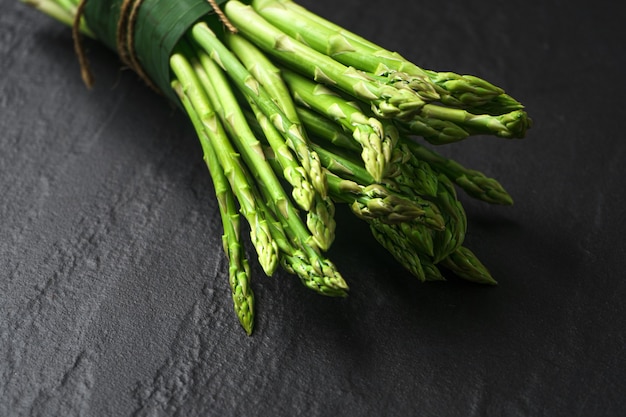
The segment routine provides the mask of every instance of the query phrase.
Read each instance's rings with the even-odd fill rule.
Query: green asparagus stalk
[[[472,251],[465,247],[461,246],[447,257],[441,261],[441,265],[450,270],[459,277],[466,280],[482,284],[497,285],[497,281],[493,278],[487,269],[478,259]]]
[[[374,78],[366,76],[364,73],[348,67],[292,38],[268,22],[255,12],[253,8],[235,0],[231,0],[224,6],[224,12],[241,33],[263,50],[282,62],[315,81],[336,87],[350,95],[371,104],[377,115],[384,117],[407,117],[419,110],[424,104],[423,100],[411,90],[397,88],[377,82]]]
[[[172,69],[180,83],[182,91],[192,104],[210,140],[215,143],[215,147],[220,163],[229,182],[238,199],[242,213],[250,225],[250,234],[252,242],[257,252],[260,265],[268,276],[273,274],[278,264],[277,248],[276,243],[273,239],[263,211],[259,211],[256,202],[260,199],[249,181],[250,176],[246,171],[229,141],[225,131],[196,76],[196,72],[187,59],[181,53],[174,53],[170,59]]]
[[[310,151],[306,138],[302,134],[299,126],[291,121],[276,104],[268,93],[241,63],[221,42],[205,23],[201,22],[193,26],[190,34],[194,41],[209,54],[214,61],[218,63],[227,73],[247,99],[252,100],[259,108],[272,122],[277,129],[283,134],[289,147],[294,151],[302,166],[306,171],[316,191],[324,197],[326,193],[326,186],[319,161],[315,153]]]
[[[527,130],[531,126],[531,122],[524,110],[516,110],[506,113],[498,115],[482,114],[474,114],[462,109],[451,108],[433,104],[425,104],[420,112],[420,116],[430,119],[435,119],[445,121],[456,124],[471,134],[486,134],[493,135],[504,138],[523,138]]]
[[[437,193],[438,183],[438,177],[429,164],[416,158],[410,151],[403,146],[399,148],[405,151],[403,152],[410,155],[405,162],[400,165],[399,175],[394,178],[395,182],[399,184],[402,188],[406,187],[415,191],[418,195],[422,195],[428,197],[435,197]]]
[[[281,70],[259,49],[251,42],[242,36],[236,33],[226,33],[224,36],[225,44],[242,63],[245,67],[267,92],[289,120],[293,123],[301,126],[294,102],[282,76]],[[302,135],[307,135],[304,130]]]
[[[461,108],[465,108],[473,113],[501,114],[523,109],[525,107],[512,97],[505,93],[504,90],[478,77],[470,75],[460,75],[453,72],[438,72],[430,70],[425,70],[426,73],[435,84],[445,90],[449,94],[443,94],[442,102],[447,105]],[[405,59],[405,66],[412,67],[415,65],[407,64]]]
[[[433,144],[448,144],[462,140],[472,135],[490,135],[508,139],[524,137],[526,132],[530,127],[532,123],[524,110],[515,110],[504,114],[494,115],[485,113],[479,114],[474,114],[464,109],[447,107],[429,103],[424,105],[419,113],[408,119],[398,121],[401,127],[412,134],[421,136]]]
[[[254,102],[249,102],[262,129],[262,133],[272,148],[283,171],[281,175],[293,186],[292,196],[306,212],[306,223],[318,246],[323,250],[329,249],[335,236],[334,204],[329,197],[315,193],[304,168],[297,163],[281,134],[262,112]],[[297,112],[289,91],[284,83],[279,70],[274,64],[251,43],[237,34],[228,34],[226,38],[227,44],[233,52],[261,85],[266,89],[278,106],[293,123],[297,125],[303,137],[307,136],[299,120]]]
[[[397,154],[392,157],[391,165],[404,168],[408,161],[413,159],[419,162],[408,163],[418,165],[420,160],[432,168],[444,174],[470,196],[493,204],[508,205],[513,204],[513,199],[497,180],[491,178],[476,170],[468,169],[457,162],[449,159],[405,136],[400,136],[400,143],[393,151]],[[307,109],[298,108],[305,127],[318,138],[323,139],[331,144],[352,152],[357,150],[351,141],[347,138],[342,130],[322,116]],[[418,191],[426,196],[436,194],[436,183],[431,175],[415,173],[402,173],[407,180],[412,180],[426,188]],[[389,184],[392,180],[398,182],[396,175],[389,173],[384,183]],[[407,155],[406,146],[411,155]]]
[[[441,208],[441,213],[445,221],[445,230],[435,234],[433,238],[435,250],[434,262],[437,263],[442,259],[458,248],[464,241],[467,230],[467,219],[465,211],[461,203],[457,198],[456,191],[451,181],[441,173],[439,176],[439,187],[436,200],[436,205]]]
[[[251,130],[224,74],[215,62],[200,50],[198,54],[200,62],[195,72],[206,75],[201,78],[202,86],[207,93],[217,113],[236,147],[243,157],[247,164],[253,171],[252,175],[257,178],[257,185],[267,192],[269,204],[274,212],[285,224],[301,233],[307,234],[294,208],[271,167],[265,157],[262,145]],[[309,243],[313,244],[313,239],[308,239]]]
[[[270,228],[280,250],[279,257],[281,266],[288,272],[297,275],[304,286],[320,294],[335,297],[346,297],[349,290],[348,286],[334,264],[307,245],[302,245],[302,241],[296,237],[277,220],[274,219],[268,222]],[[258,203],[263,211],[269,213],[270,209],[261,199]]]
[[[316,111],[337,122],[347,131],[351,133],[353,138],[362,146],[361,156],[368,171],[377,182],[381,181],[385,173],[386,167],[398,139],[395,130],[384,131],[382,123],[378,119],[366,116],[357,105],[349,102],[332,91],[322,84],[313,82],[293,72],[285,70],[283,76],[297,102]]]
[[[290,149],[281,134],[254,102],[249,102],[252,108],[265,137],[272,148],[283,171],[283,176],[293,187],[292,196],[301,208],[308,211],[311,207],[315,193],[305,170],[296,160]],[[251,44],[240,36],[232,34],[226,37],[227,44],[233,52],[242,62],[246,68],[274,99],[278,103],[290,100],[289,92],[284,84],[277,68]],[[288,105],[279,106],[291,120],[295,120],[292,114],[287,114]]]
[[[202,67],[198,72],[206,71],[206,82],[203,86],[227,130],[231,132],[231,137],[244,157],[249,166],[254,166],[256,171],[253,175],[257,178],[257,184],[266,201],[292,244],[298,250],[288,253],[290,269],[296,273],[308,287],[326,295],[345,295],[348,287],[333,263],[320,254],[315,238],[308,231],[302,222],[298,214],[286,195],[264,154],[262,146],[248,126],[245,116],[236,102],[235,98],[230,89],[225,75],[215,62],[199,52]],[[261,200],[258,204],[264,204]]]
[[[402,84],[412,89],[425,101],[431,101],[441,99],[436,87],[425,73],[411,76],[405,73],[387,70],[381,72],[381,60],[367,49],[362,46],[363,52],[359,50],[359,43],[354,44],[349,37],[342,34],[344,29],[330,27],[322,23],[320,17],[310,18],[307,12],[298,13],[294,8],[304,9],[299,6],[289,7],[283,2],[275,0],[255,0],[251,4],[255,11],[269,22],[291,37],[298,40],[319,52],[329,56],[347,66],[357,68],[377,77],[375,78],[386,84],[393,85]],[[298,21],[297,26],[292,23]]]
[[[377,219],[384,223],[396,223],[409,222],[422,217],[426,214],[424,208],[419,206],[413,201],[392,192],[380,184],[372,184],[367,186],[363,186],[353,181],[342,178],[334,174],[329,173],[327,176],[329,187],[329,191],[335,200],[349,203],[354,214],[358,217],[364,220],[370,220]]]
[[[308,131],[315,137],[322,138],[331,145],[336,147],[356,152],[360,152],[362,149],[361,145],[356,142],[351,135],[349,135],[344,131],[338,128],[337,124],[333,121],[307,108],[297,105],[296,109],[301,121]]]
[[[222,244],[229,263],[229,280],[235,312],[242,326],[248,335],[252,333],[254,322],[254,296],[249,282],[250,278],[250,270],[244,251],[243,246],[240,242],[240,226],[238,210],[236,206],[235,198],[227,178],[221,166],[216,152],[203,124],[179,81],[175,79],[172,83],[172,87],[177,94],[197,133],[203,150],[205,162],[212,178],[217,199],[223,228]]]
[[[370,229],[375,239],[404,267],[413,275],[417,277],[422,282],[426,280],[426,276],[422,266],[421,259],[418,253],[414,250],[410,241],[399,231],[397,225],[391,225],[376,221],[370,222]]]
[[[291,254],[284,254],[281,258],[281,264],[285,270],[298,276],[306,287],[320,294],[333,297],[343,297],[347,296],[348,287],[334,265],[327,259],[310,259],[303,251],[299,250]]]
[[[421,259],[422,268],[424,272],[426,282],[427,281],[446,281],[445,277],[442,274],[438,267],[427,259]]]
[[[306,213],[306,223],[309,230],[312,233],[314,241],[321,250],[328,250],[334,239],[336,224],[334,217],[335,209],[333,200],[328,196],[322,198],[319,194],[315,194],[311,207]],[[277,176],[286,179],[286,173],[280,162],[281,156],[276,154],[271,147],[264,149],[264,153]],[[257,137],[268,141],[263,128],[261,125],[265,118],[258,119],[255,115],[248,112],[244,112],[250,126]]]
[[[446,158],[432,150],[427,148],[408,138],[404,138],[402,143],[410,148],[411,152],[419,159],[426,162],[438,171],[444,174],[472,197],[492,204],[509,205],[513,205],[513,199],[497,180],[491,178],[476,170],[468,169],[457,162],[450,159]]]
[[[426,255],[430,258],[434,258],[435,248],[434,236],[443,231],[436,231],[424,225],[414,222],[405,222],[398,225],[397,231],[403,235],[408,240],[415,251],[420,255]]]
[[[522,105],[509,96],[500,88],[478,77],[467,75],[459,75],[452,72],[439,72],[423,69],[406,59],[396,52],[392,52],[313,13],[291,0],[255,0],[251,3],[257,12],[285,32],[318,50],[329,54],[342,63],[370,73],[384,75],[389,73],[404,74],[410,78],[415,76],[418,83],[432,84],[444,104],[456,107],[481,107],[495,100],[500,102],[500,107],[494,110],[496,114],[523,109]],[[289,25],[288,22],[298,20],[298,25]]]
[[[504,93],[482,103],[473,104],[469,104],[464,107],[466,110],[474,114],[487,114],[496,115],[508,113],[524,109],[524,106],[510,95]],[[532,124],[532,120],[529,118],[529,128]],[[469,75],[465,75],[462,77],[470,77]],[[461,105],[457,106],[461,108]]]
[[[374,195],[390,197],[385,206],[393,201],[397,204],[407,208],[399,209],[397,210],[408,210],[408,207],[412,206],[409,211],[412,213],[413,221],[417,222],[435,230],[443,230],[446,226],[437,204],[427,200],[418,195],[414,194],[407,198],[407,196],[395,193],[389,190],[383,184],[376,184],[369,180],[370,176],[363,168],[356,163],[348,159],[336,154],[313,143],[313,148],[319,155],[325,167],[339,177],[350,180],[355,183],[364,187],[361,193],[367,191],[370,199]],[[362,213],[363,216],[367,216],[371,213]],[[354,208],[362,207],[358,203]],[[382,206],[377,210],[384,210]]]
[[[281,168],[281,174],[292,187],[292,197],[299,207],[306,211],[310,210],[316,194],[303,167],[296,161],[291,151],[284,141],[282,136],[275,127],[253,102],[250,106],[262,131],[262,133],[272,148],[276,156]]]
[[[447,120],[441,120],[420,115],[416,115],[410,121],[402,121],[398,123],[401,128],[410,134],[421,136],[431,144],[438,145],[448,144],[460,141],[467,138],[471,135],[467,130],[455,123]]]
[[[434,173],[429,164],[416,158],[415,156],[405,144],[399,144],[394,148],[386,177],[384,178],[383,183],[395,190],[400,191],[407,188],[411,190],[411,193],[426,197],[435,197],[437,193],[438,182],[437,175]],[[392,121],[386,120],[382,120],[383,128],[386,131],[397,131]]]

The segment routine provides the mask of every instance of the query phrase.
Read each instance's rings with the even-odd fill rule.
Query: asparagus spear
[[[513,204],[513,199],[497,180],[491,178],[476,170],[468,169],[457,162],[446,158],[408,138],[403,138],[402,143],[410,148],[411,152],[419,159],[426,162],[435,169],[444,174],[451,180],[464,190],[468,195],[486,202],[494,204],[509,205]]]
[[[434,85],[435,90],[444,104],[457,107],[479,107],[495,100],[498,101],[497,114],[522,109],[522,105],[509,96],[500,88],[484,80],[474,76],[456,74],[452,72],[439,72],[423,69],[403,57],[333,23],[290,0],[255,0],[251,3],[256,10],[273,24],[316,49],[330,54],[339,61],[347,65],[375,74],[399,73],[414,78],[420,82]],[[298,20],[298,25],[287,23]]]
[[[430,103],[424,105],[418,114],[406,119],[398,120],[399,124],[407,131],[413,134],[421,136],[433,144],[447,144],[462,140],[472,135],[491,135],[503,138],[524,138],[526,131],[531,127],[532,122],[528,117],[526,112],[522,110],[514,110],[503,114],[493,115],[486,113],[474,114],[465,109],[446,107]]]
[[[470,75],[460,75],[453,72],[440,72],[429,70],[425,70],[428,77],[438,86],[444,89],[449,94],[443,94],[442,102],[448,105],[465,108],[475,113],[483,111],[489,114],[501,114],[523,109],[525,107],[512,97],[505,93],[504,90],[478,77]],[[414,65],[404,64],[409,68]]]
[[[370,220],[377,219],[384,223],[395,223],[408,222],[425,216],[425,210],[413,201],[390,191],[380,184],[373,184],[366,186],[361,185],[353,181],[342,178],[334,174],[330,173],[327,175],[330,192],[334,199],[342,202],[349,203],[354,214],[358,217],[364,220]]]
[[[413,189],[417,194],[426,196],[435,197],[437,192],[438,184],[438,178],[437,176],[429,164],[416,158],[409,150],[404,152],[410,155],[406,162],[400,165],[399,175],[393,179],[402,187],[407,187]],[[403,145],[400,149],[406,149]]]
[[[426,281],[426,276],[421,263],[421,258],[417,252],[413,248],[410,241],[399,231],[397,225],[391,225],[376,221],[370,222],[370,230],[377,241],[403,266],[421,281]]]
[[[463,243],[467,229],[467,219],[465,211],[458,199],[453,185],[449,179],[440,173],[438,185],[439,185],[436,201],[437,206],[440,207],[442,215],[445,221],[445,229],[433,235],[435,252],[434,253],[434,262],[438,263],[445,257],[455,250]]]
[[[293,187],[292,196],[302,209],[310,210],[315,193],[305,170],[296,160],[281,134],[252,100],[250,104],[265,136],[277,157],[278,161],[282,168],[284,177]],[[290,99],[289,93],[282,80],[277,68],[272,64],[249,43],[239,35],[231,34],[226,37],[227,44],[233,52],[242,62],[254,77],[274,99],[278,104]],[[292,114],[287,114],[288,108],[278,105],[292,121],[296,121]]]
[[[269,22],[291,37],[336,60],[347,66],[353,67],[373,75],[375,79],[390,85],[402,85],[413,89],[419,97],[426,101],[438,100],[440,96],[435,85],[431,82],[426,73],[410,76],[408,74],[390,70],[380,71],[381,60],[374,54],[362,47],[366,53],[359,51],[359,43],[353,44],[350,38],[342,34],[344,29],[328,27],[320,22],[321,17],[310,18],[307,13],[298,13],[294,8],[288,6],[283,2],[275,0],[255,0],[251,4],[255,11]],[[292,23],[298,21],[297,25]]]
[[[424,272],[426,282],[427,281],[446,281],[445,277],[442,274],[438,267],[429,260],[427,259],[421,259],[422,268]]]
[[[248,124],[230,89],[225,75],[212,59],[204,59],[204,54],[200,53],[202,67],[195,70],[200,73],[206,71],[206,82],[203,86],[227,130],[231,132],[231,137],[249,165],[255,167],[254,175],[257,179],[257,185],[275,216],[294,249],[285,254],[290,270],[295,271],[307,286],[325,295],[345,295],[348,287],[333,263],[319,253],[315,238],[308,232],[295,209],[287,197],[264,154],[262,146],[255,137]],[[258,201],[257,204],[264,205],[264,201]]]
[[[235,312],[242,326],[248,335],[252,333],[254,322],[254,295],[249,283],[250,272],[249,267],[240,238],[239,216],[236,205],[234,196],[227,178],[219,162],[217,154],[203,124],[195,110],[189,98],[185,93],[181,83],[177,80],[172,80],[172,87],[181,101],[185,110],[193,124],[203,149],[204,159],[213,181],[223,227],[222,243],[229,262],[229,280]]]
[[[371,181],[369,175],[362,167],[350,160],[334,153],[317,145],[313,144],[313,147],[320,157],[325,167],[338,176],[342,178],[351,180],[355,183],[364,187],[361,193],[366,192],[365,188],[370,187],[368,190],[370,197],[377,194],[380,196],[392,196],[387,204],[389,204],[392,200],[405,207],[409,207],[409,200],[414,206],[409,210],[416,217],[412,220],[435,230],[443,230],[445,226],[444,219],[439,209],[436,204],[421,197],[415,194],[408,196],[395,193],[389,190],[383,184],[376,184]],[[378,209],[382,210],[382,206]]]
[[[400,89],[380,83],[373,78],[367,76],[362,72],[346,66],[292,38],[269,23],[255,12],[253,8],[235,0],[231,0],[225,4],[224,12],[241,33],[266,52],[288,65],[318,82],[334,86],[353,96],[371,104],[377,115],[384,117],[406,117],[416,112],[424,105],[424,101],[412,91],[407,89]]]
[[[414,112],[403,114],[394,114],[393,116],[406,122],[411,131],[437,143],[449,143],[463,139],[470,134],[490,134],[505,138],[516,138],[524,136],[531,123],[525,111],[517,109],[498,115],[469,113],[468,110],[444,107],[430,102],[413,108]],[[240,20],[240,25],[246,25],[245,30],[254,35],[256,41],[263,43],[264,48],[314,78],[317,70],[328,67],[328,75],[334,74],[331,79],[335,80],[348,69],[338,62],[351,54],[348,50],[333,54],[335,61],[317,50],[313,49],[286,35],[283,31],[298,26],[293,24],[293,20],[279,19],[283,24],[279,30],[244,7],[232,6],[240,14],[248,15],[247,19]],[[489,91],[487,86],[491,84],[476,77],[471,77],[470,81],[475,85],[468,86],[458,77],[452,81],[448,80],[449,85],[467,95],[471,91]],[[376,51],[366,49],[353,55],[357,58],[363,60],[365,56],[372,56]],[[282,10],[281,6],[267,7],[257,5],[257,10]],[[308,34],[316,34],[323,33],[323,26],[312,30],[302,30]],[[338,87],[357,97],[354,91],[336,81]],[[502,89],[497,89],[489,99],[503,94]],[[330,40],[326,38],[317,42],[317,44],[328,44]],[[307,45],[316,43],[306,37]],[[411,64],[417,72],[422,73],[422,70]],[[298,59],[301,55],[306,58],[303,62]],[[260,35],[268,31],[266,39]],[[452,77],[453,73],[447,73],[447,79]],[[322,77],[319,82],[329,82]],[[410,62],[406,61],[404,65],[409,66]],[[475,106],[485,103],[477,102]],[[378,47],[370,44],[371,48]]]
[[[304,168],[297,163],[290,150],[278,130],[270,122],[254,102],[250,102],[263,135],[271,146],[283,171],[281,175],[294,187],[292,194],[301,207],[307,212],[307,226],[312,233],[318,246],[323,250],[329,249],[334,239],[335,230],[334,211],[333,203],[329,197],[314,192]],[[289,91],[282,79],[279,69],[252,44],[239,35],[229,33],[226,37],[227,44],[248,70],[270,94],[277,105],[293,123],[297,125],[303,137],[307,136],[299,120],[297,112]]]
[[[322,295],[337,297],[346,297],[349,289],[346,283],[334,264],[307,245],[302,245],[302,241],[296,237],[277,220],[274,219],[268,222],[270,228],[280,250],[279,259],[281,266],[288,272],[297,275],[304,286]],[[263,211],[270,213],[270,208],[260,199],[259,204]]]
[[[448,144],[460,141],[470,136],[470,134],[467,130],[455,123],[450,121],[431,118],[420,115],[416,115],[410,121],[402,121],[398,123],[403,130],[411,134],[420,136],[429,142],[436,145]]]
[[[426,147],[421,145],[411,138],[404,136],[400,136],[400,144],[393,150],[397,155],[393,157],[391,162],[393,166],[405,168],[406,163],[412,159],[425,162],[431,167],[444,174],[453,181],[469,195],[475,198],[494,204],[509,205],[513,204],[513,199],[497,180],[491,178],[476,170],[468,169],[457,162],[446,158]],[[315,134],[315,136],[341,148],[353,152],[355,147],[338,127],[322,116],[302,108],[298,108],[304,124],[308,130]],[[414,181],[422,185],[428,187],[421,190],[422,194],[433,195],[433,185],[436,186],[431,175],[424,175],[418,174],[419,181]],[[398,182],[397,176],[389,172],[384,182],[389,185],[392,180]],[[406,173],[401,174],[408,180],[414,179],[416,174]],[[409,148],[408,152],[412,156],[406,156],[405,146]]]
[[[267,92],[233,54],[218,39],[205,23],[201,22],[194,25],[189,34],[197,44],[202,48],[225,70],[247,99],[252,100],[267,117],[271,120],[274,125],[285,137],[286,143],[294,151],[302,166],[306,171],[316,191],[325,197],[326,193],[325,180],[321,172],[321,166],[315,153],[310,151],[307,141],[297,124],[293,123],[276,104]]]
[[[329,143],[334,146],[356,152],[360,152],[362,148],[352,137],[342,130],[337,128],[338,127],[336,123],[325,117],[302,106],[298,106],[296,109],[299,116],[307,130],[315,137],[322,138]]]
[[[523,138],[527,130],[531,126],[531,122],[524,110],[516,110],[506,113],[497,115],[483,114],[473,114],[466,110],[453,108],[432,104],[426,104],[421,108],[420,115],[428,119],[435,119],[457,124],[460,127],[472,134],[489,134],[504,138]]]
[[[362,147],[361,156],[368,171],[377,182],[381,182],[394,147],[397,142],[397,136],[395,131],[385,131],[382,124],[378,119],[366,116],[357,105],[349,102],[321,84],[313,82],[293,72],[285,70],[283,76],[297,102],[318,112],[323,114],[328,118],[337,122],[347,131],[351,132],[352,136]]]
[[[268,276],[273,274],[278,264],[278,249],[270,231],[263,211],[259,211],[257,202],[259,198],[254,188],[249,182],[249,177],[226,135],[225,131],[208,99],[189,62],[181,53],[174,53],[170,59],[171,67],[181,85],[181,89],[192,104],[210,140],[215,143],[215,150],[232,189],[235,193],[240,204],[240,210],[250,225],[250,234],[252,242],[257,252],[260,265]]]
[[[485,266],[481,263],[473,252],[468,248],[461,246],[447,257],[441,261],[441,265],[449,269],[462,279],[478,283],[492,285],[497,285],[497,281],[493,278]]]
[[[416,158],[415,156],[405,144],[401,144],[395,147],[393,151],[387,174],[383,182],[394,190],[401,190],[408,188],[415,194],[427,197],[435,197],[437,192],[437,187],[438,179],[429,164]],[[399,134],[393,121],[387,120],[381,120],[384,130],[389,132],[393,131],[399,138]]]

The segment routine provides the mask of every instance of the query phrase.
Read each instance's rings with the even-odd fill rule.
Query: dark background
[[[327,299],[306,290],[295,277],[281,272],[268,279],[254,263],[254,289],[258,304],[255,334],[245,337],[233,314],[220,238],[221,227],[212,187],[196,138],[186,118],[120,66],[114,54],[92,42],[86,42],[97,86],[88,92],[81,83],[69,29],[16,1],[0,0],[0,415],[5,416],[241,416],[625,416],[626,332],[625,192],[626,132],[623,13],[618,2],[591,2],[582,9],[556,0],[523,2],[304,0],[300,3],[428,68],[474,74],[501,86],[525,104],[535,123],[524,141],[478,137],[439,150],[500,180],[516,199],[513,207],[494,207],[462,197],[469,217],[468,243],[501,284],[489,289],[450,278],[446,283],[419,284],[376,244],[365,227],[343,208],[338,213],[338,236],[330,255],[352,287],[349,299]]]

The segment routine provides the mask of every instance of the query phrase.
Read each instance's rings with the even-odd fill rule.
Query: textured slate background
[[[121,71],[114,55],[92,42],[87,47],[98,80],[94,91],[86,91],[79,78],[69,30],[15,1],[0,0],[0,416],[201,416],[269,415],[346,416],[405,415],[436,416],[618,416],[626,409],[625,373],[626,296],[624,163],[626,159],[622,21],[618,3],[596,2],[578,9],[553,0],[460,2],[301,0],[303,4],[429,68],[476,74],[502,86],[527,105],[536,125],[524,141],[477,138],[441,151],[500,179],[517,200],[512,208],[493,207],[463,199],[471,222],[467,242],[501,282],[498,288],[482,288],[452,279],[443,284],[418,284],[378,247],[365,228],[345,210],[338,211],[338,239],[330,254],[352,286],[352,295],[346,300],[326,299],[306,291],[292,276],[282,273],[268,279],[253,265],[258,306],[255,335],[246,338],[233,316],[220,240],[220,225],[211,183],[186,118],[142,85],[131,72]]]

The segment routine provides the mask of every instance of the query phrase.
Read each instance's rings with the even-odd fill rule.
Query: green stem
[[[268,276],[273,274],[278,264],[277,247],[268,228],[264,213],[257,210],[257,202],[259,198],[254,188],[249,182],[249,177],[230,142],[205,92],[188,60],[181,53],[174,53],[170,59],[171,67],[180,84],[180,88],[192,104],[210,140],[215,144],[214,148],[232,189],[235,193],[240,204],[240,210],[250,225],[250,234],[252,242],[257,252],[260,264]]]
[[[333,202],[327,197],[323,197],[314,191],[305,170],[295,159],[281,134],[252,101],[251,106],[254,111],[258,123],[262,129],[262,133],[272,148],[277,160],[282,168],[281,176],[287,180],[293,187],[292,195],[301,208],[307,211],[307,226],[313,235],[318,246],[323,250],[329,249],[334,239],[335,226]],[[290,120],[296,124],[305,138],[306,136],[298,117],[297,111],[288,88],[284,83],[279,69],[259,50],[251,43],[239,35],[230,34],[226,36],[227,44],[248,70],[270,94],[275,102]]]
[[[491,107],[492,114],[500,114],[515,110],[520,110],[524,107],[511,97],[506,95],[502,89],[478,77],[467,75],[461,75],[451,72],[438,72],[421,68],[396,52],[392,52],[315,14],[291,0],[255,0],[251,3],[255,9],[273,24],[321,52],[329,53],[340,62],[374,74],[383,75],[396,73],[405,74],[409,85],[412,78],[416,80],[418,88],[428,88],[431,84],[443,103],[450,106],[468,108],[486,106]],[[292,22],[298,21],[297,25]]]
[[[207,77],[204,85],[212,102],[217,102],[216,111],[231,134],[233,140],[246,160],[249,166],[254,167],[254,175],[258,179],[257,184],[268,204],[272,208],[290,241],[299,250],[290,255],[293,262],[299,258],[299,264],[291,264],[291,269],[296,272],[307,286],[323,294],[330,295],[345,295],[348,287],[334,265],[330,261],[320,254],[316,240],[309,232],[300,218],[295,208],[290,202],[265,156],[262,146],[250,129],[243,113],[231,91],[224,73],[213,60],[204,54],[200,53],[202,68],[206,73]]]
[[[235,312],[244,330],[250,335],[253,329],[254,321],[254,296],[249,282],[250,272],[244,249],[240,242],[240,232],[239,217],[234,196],[227,178],[220,164],[212,143],[205,129],[188,96],[184,93],[182,85],[177,79],[172,82],[172,87],[177,94],[196,131],[204,153],[204,159],[212,178],[223,227],[223,234],[222,238],[223,248],[229,261],[229,280]]]
[[[297,106],[297,111],[301,121],[311,135],[323,139],[334,146],[352,151],[359,152],[362,150],[361,145],[356,142],[353,137],[344,131],[333,121],[325,117],[302,106]]]
[[[497,180],[486,176],[482,173],[478,171],[466,168],[457,162],[444,157],[436,152],[425,147],[408,138],[404,138],[401,142],[410,148],[411,152],[419,159],[426,162],[432,167],[445,175],[454,182],[470,196],[483,201],[494,204],[509,205],[513,205],[513,199]]]
[[[349,95],[371,104],[380,117],[406,117],[416,112],[424,105],[424,101],[412,91],[405,89],[398,89],[391,86],[382,84],[353,68],[348,67],[292,38],[268,22],[255,12],[253,8],[235,0],[226,3],[224,10],[229,19],[233,22],[240,32],[260,48],[292,68],[318,82],[339,88]]]
[[[294,152],[307,173],[316,191],[322,195],[326,196],[326,186],[319,161],[315,153],[310,151],[306,137],[302,135],[302,130],[296,123],[292,122],[273,100],[267,92],[233,54],[219,40],[205,23],[194,24],[190,34],[194,41],[217,63],[224,69],[247,99],[252,100],[265,115],[284,136],[288,145]]]
[[[386,168],[398,138],[395,130],[385,131],[382,124],[378,119],[366,116],[356,104],[349,102],[336,94],[323,85],[309,80],[291,71],[285,70],[283,76],[297,102],[318,112],[341,125],[345,130],[351,133],[356,142],[360,144],[362,148],[361,156],[366,168],[377,182],[381,181],[385,173]]]
[[[374,53],[365,45],[364,40],[360,41],[351,36],[346,30],[323,20],[318,16],[311,17],[312,13],[300,13],[288,6],[283,2],[275,0],[252,1],[252,7],[262,16],[272,24],[291,37],[299,40],[319,52],[329,56],[345,65],[364,71],[376,76],[375,78],[386,84],[406,86],[412,89],[425,101],[439,100],[440,96],[435,86],[424,71],[421,75],[415,70],[413,75],[392,71],[385,63],[385,57],[381,57]],[[293,3],[295,8],[304,9]]]

